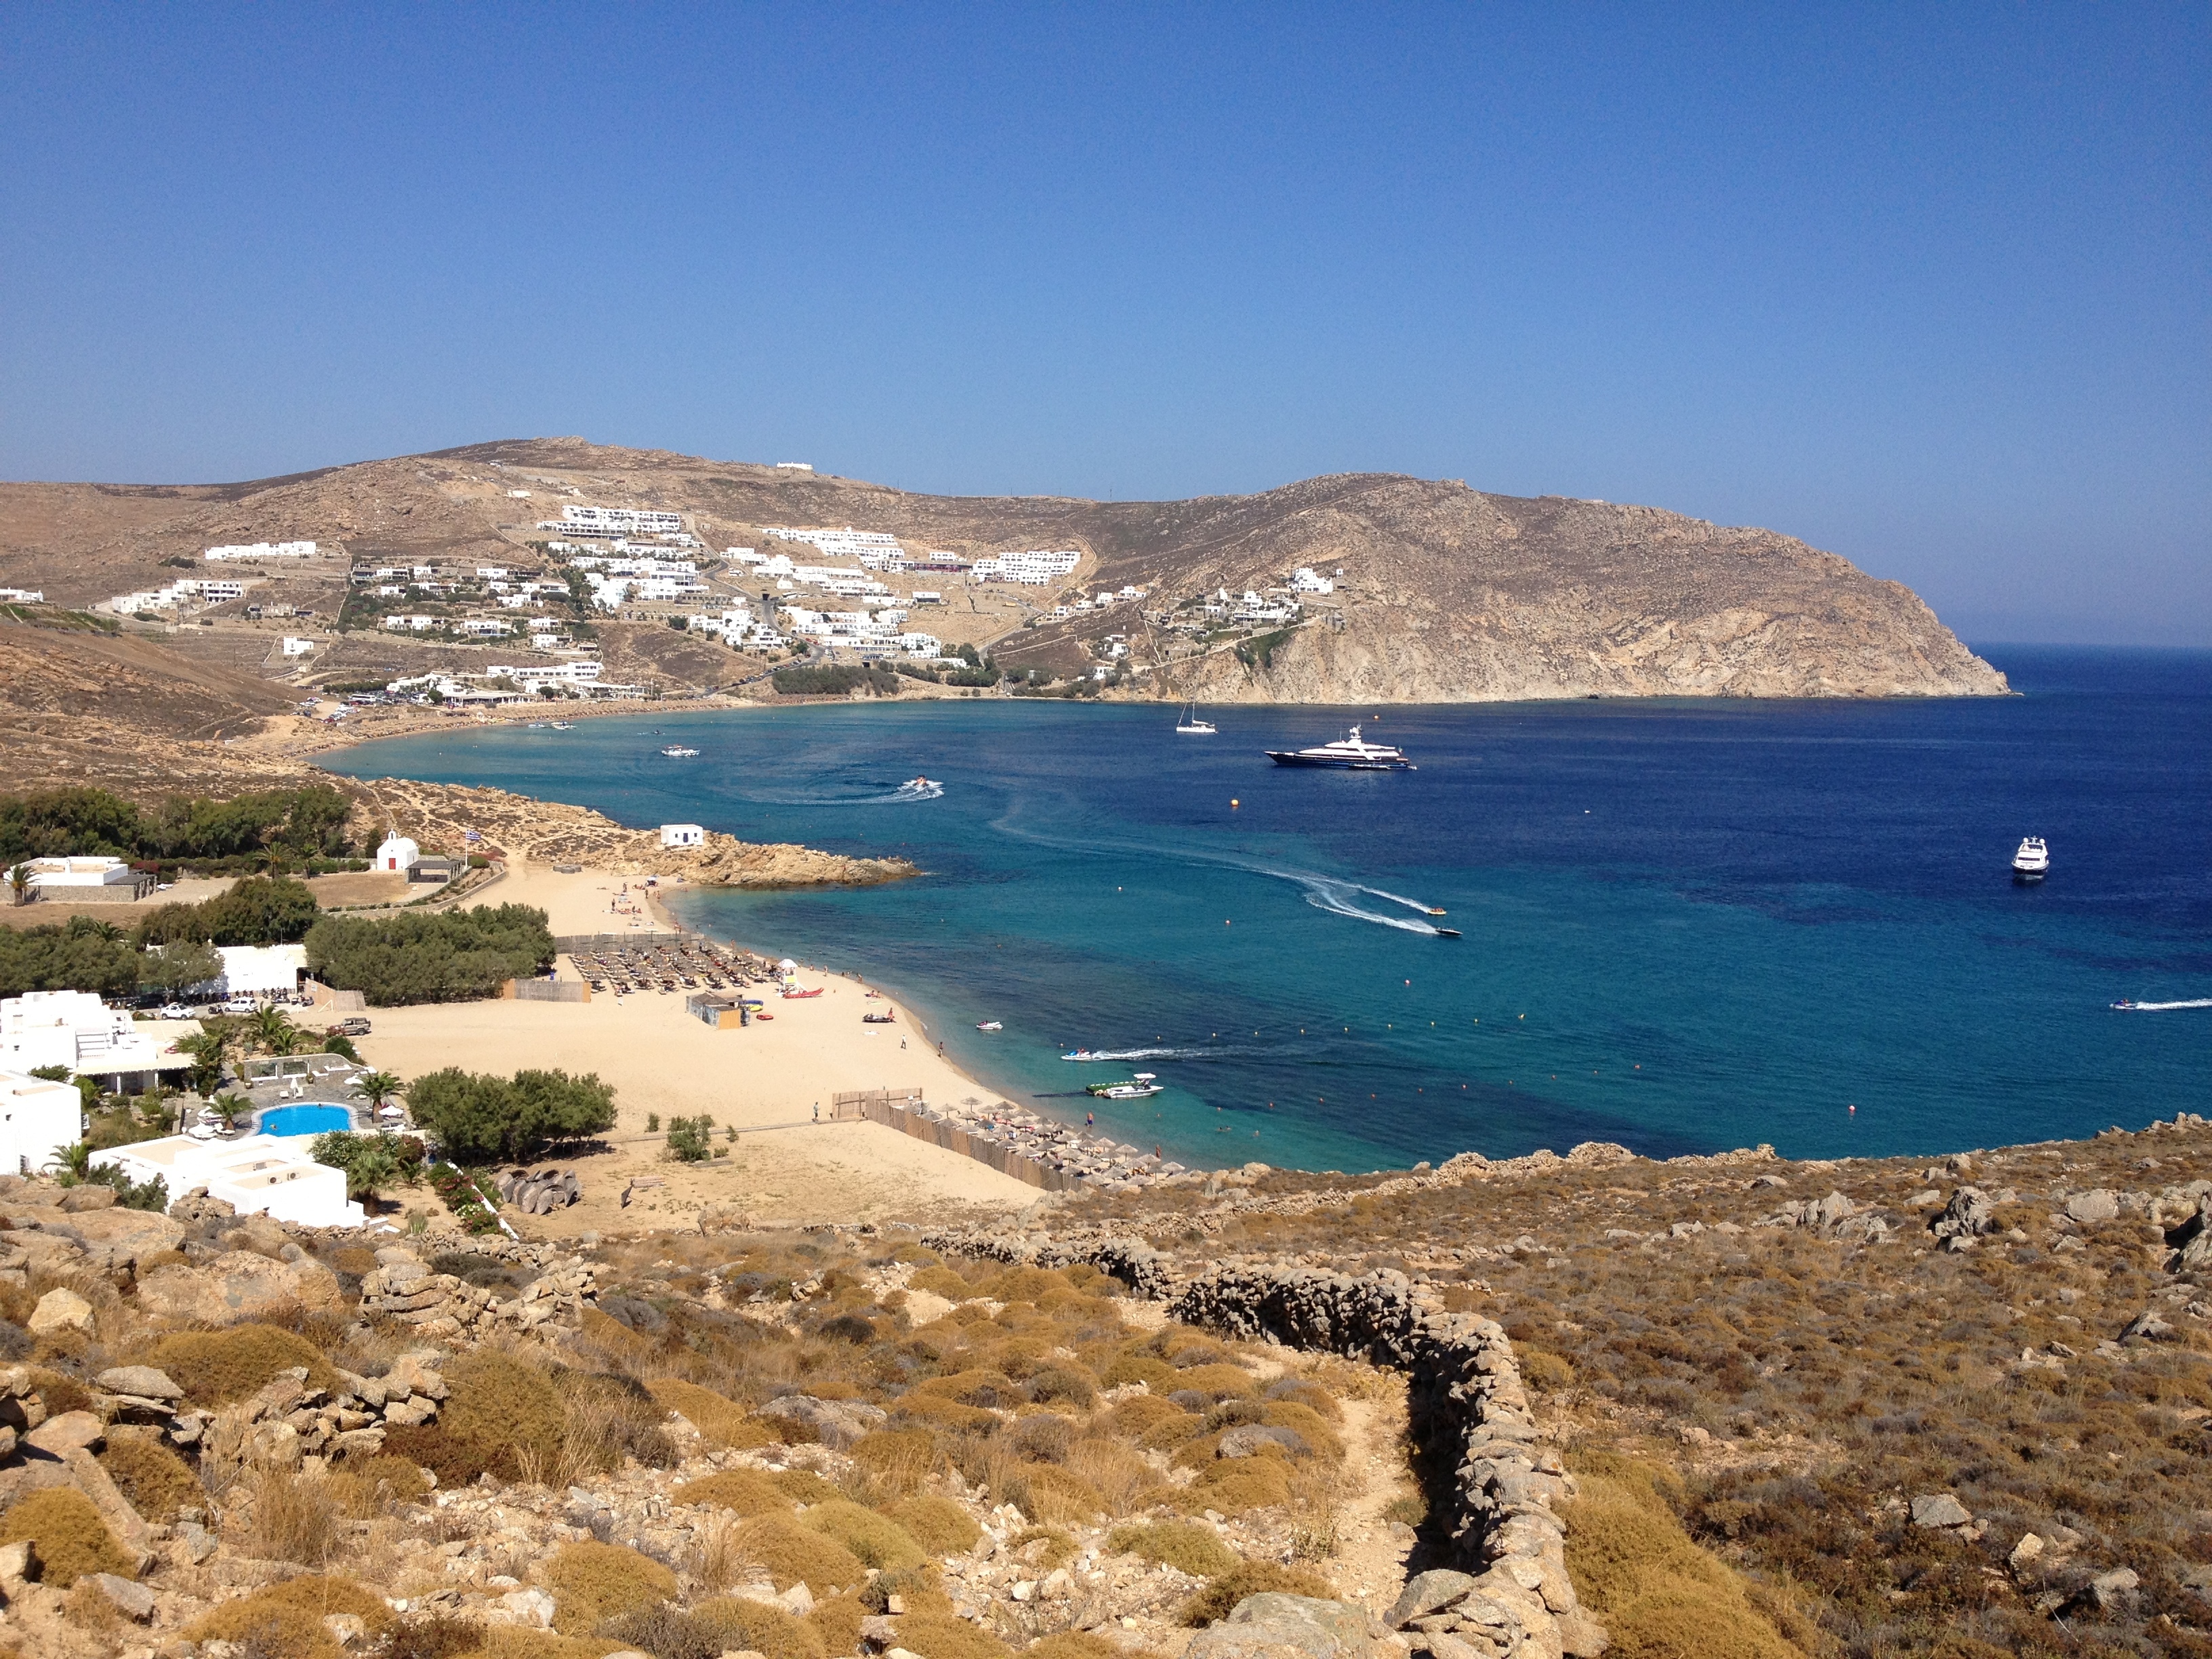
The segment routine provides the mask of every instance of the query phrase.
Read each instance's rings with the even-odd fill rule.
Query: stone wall
[[[1542,1448],[1510,1341],[1494,1321],[1422,1309],[1404,1274],[1385,1270],[1359,1278],[1293,1268],[1227,1272],[1187,1284],[1169,1304],[1170,1317],[1236,1337],[1361,1359],[1407,1374],[1410,1438],[1431,1456],[1450,1455],[1455,1483],[1451,1512],[1441,1518],[1463,1572],[1447,1570],[1417,1575],[1388,1623],[1413,1626],[1417,1646],[1425,1638],[1438,1659],[1459,1659],[1458,1646],[1480,1652],[1595,1654],[1605,1645],[1605,1632],[1580,1607],[1564,1559],[1565,1527],[1552,1505],[1574,1493],[1574,1483],[1553,1452]]]

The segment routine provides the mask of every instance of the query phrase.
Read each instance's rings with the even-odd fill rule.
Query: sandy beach
[[[933,1104],[987,1101],[987,1091],[936,1053],[908,1011],[838,975],[801,974],[800,983],[823,988],[822,997],[788,1002],[769,994],[768,1019],[733,1031],[712,1029],[686,1014],[682,994],[599,995],[588,1004],[490,1001],[370,1010],[374,1032],[357,1043],[365,1060],[410,1079],[446,1066],[505,1073],[531,1066],[596,1073],[617,1091],[618,1119],[609,1152],[564,1161],[582,1180],[584,1200],[551,1216],[508,1218],[526,1237],[666,1226],[711,1214],[766,1220],[964,1219],[1026,1206],[1041,1192],[975,1161],[870,1122],[828,1122],[836,1091],[917,1087]],[[637,879],[588,872],[570,875],[520,860],[480,900],[544,908],[555,935],[666,930]],[[698,1165],[665,1161],[665,1134],[648,1132],[647,1121],[704,1114],[712,1115],[720,1156]],[[896,1019],[889,1025],[862,1024],[861,1014],[891,1008]],[[657,1179],[663,1184],[635,1188],[626,1209],[618,1200],[625,1185]],[[562,979],[579,977],[566,957],[556,965]]]

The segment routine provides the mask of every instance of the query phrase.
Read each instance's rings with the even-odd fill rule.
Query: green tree
[[[229,1045],[228,1032],[221,1030],[207,1030],[179,1040],[177,1050],[192,1061],[187,1074],[188,1084],[197,1094],[208,1096],[220,1082]]]
[[[265,875],[239,881],[228,891],[199,904],[170,903],[153,910],[138,924],[137,939],[142,946],[193,942],[222,945],[261,945],[296,942],[304,938],[319,914],[319,906],[304,882]]]
[[[361,990],[369,1003],[381,1007],[494,996],[507,979],[536,976],[551,965],[555,947],[544,911],[518,904],[376,919],[324,915],[306,936],[309,964],[317,975],[337,988]]]
[[[215,1096],[210,1103],[226,1132],[234,1129],[239,1118],[252,1110],[252,1103],[249,1097],[232,1091]]]
[[[206,984],[220,977],[223,970],[221,956],[208,944],[179,942],[153,946],[142,953],[139,971],[141,987],[167,995],[175,995],[193,986]]]
[[[273,1056],[288,1056],[297,1052],[304,1036],[279,1006],[264,1006],[247,1017],[245,1029],[247,1040],[262,1053]]]
[[[710,1117],[678,1117],[671,1119],[666,1144],[670,1155],[679,1161],[689,1163],[708,1160],[713,1152],[708,1134],[713,1124]]]
[[[27,902],[31,889],[32,872],[30,866],[25,862],[19,862],[9,867],[8,879],[14,896],[14,902],[18,907]]]
[[[319,1163],[345,1170],[349,1197],[357,1200],[375,1198],[381,1188],[414,1183],[420,1176],[423,1163],[420,1143],[386,1133],[366,1134],[333,1131],[315,1136],[311,1144],[311,1155]]]
[[[616,1114],[613,1091],[593,1074],[578,1078],[557,1070],[520,1072],[512,1079],[449,1067],[419,1077],[407,1093],[414,1121],[438,1140],[444,1157],[459,1164],[529,1161],[550,1145],[599,1134],[612,1126]]]

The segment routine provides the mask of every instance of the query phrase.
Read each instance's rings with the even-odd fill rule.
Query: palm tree
[[[87,1141],[55,1146],[48,1167],[55,1171],[58,1181],[64,1186],[81,1184],[89,1175],[89,1158],[93,1150]]]
[[[27,902],[32,884],[32,870],[28,862],[18,862],[8,871],[8,880],[14,895],[14,902],[19,906]]]
[[[352,1092],[363,1097],[373,1113],[378,1112],[394,1097],[402,1092],[404,1086],[402,1080],[397,1074],[388,1071],[378,1070],[366,1073],[355,1079],[351,1086]]]
[[[228,1034],[222,1030],[208,1030],[178,1041],[177,1050],[192,1060],[189,1078],[194,1091],[205,1096],[220,1082],[228,1042]]]
[[[219,1118],[226,1133],[235,1128],[236,1117],[252,1109],[252,1103],[248,1097],[234,1093],[223,1093],[215,1097],[210,1104]]]
[[[283,1056],[294,1054],[301,1034],[281,1008],[270,1005],[259,1008],[248,1018],[246,1030],[254,1045],[270,1055]]]

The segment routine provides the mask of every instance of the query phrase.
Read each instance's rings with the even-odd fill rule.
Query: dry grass
[[[192,1467],[161,1443],[154,1431],[118,1425],[107,1429],[105,1445],[97,1460],[133,1508],[149,1521],[165,1523],[174,1519],[179,1509],[204,1507],[208,1496]]]
[[[746,1522],[733,1535],[732,1545],[740,1560],[765,1571],[780,1592],[802,1581],[817,1598],[856,1587],[867,1580],[866,1565],[836,1540],[781,1516],[761,1516]]]
[[[672,1498],[674,1503],[725,1510],[744,1518],[765,1513],[788,1513],[794,1501],[780,1489],[773,1477],[752,1469],[739,1468],[723,1471],[685,1483],[674,1490]]]
[[[305,1475],[265,1465],[249,1467],[241,1478],[246,1518],[240,1543],[246,1553],[258,1559],[291,1562],[320,1570],[329,1565],[346,1536],[340,1495],[326,1479]]]
[[[1166,1522],[1116,1527],[1109,1538],[1109,1548],[1118,1553],[1133,1553],[1149,1560],[1167,1565],[1193,1577],[1212,1578],[1229,1573],[1238,1565],[1239,1559],[1210,1527],[1188,1522]]]
[[[1213,1578],[1177,1610],[1177,1620],[1187,1626],[1197,1627],[1219,1621],[1246,1597],[1266,1593],[1279,1593],[1333,1600],[1338,1592],[1325,1577],[1310,1569],[1264,1561],[1247,1561]]]
[[[921,1494],[899,1499],[886,1505],[884,1512],[902,1526],[929,1554],[941,1556],[963,1553],[973,1547],[981,1535],[981,1528],[963,1507],[948,1498],[931,1494]]]
[[[449,1392],[436,1420],[436,1432],[502,1478],[538,1480],[557,1474],[567,1466],[573,1449],[567,1413],[553,1384],[544,1373],[516,1356],[490,1348],[481,1348],[458,1357],[444,1372]]]
[[[815,1504],[805,1512],[800,1522],[806,1528],[836,1540],[867,1567],[891,1572],[921,1565],[927,1558],[920,1544],[896,1522],[884,1515],[842,1498]]]
[[[719,1448],[744,1449],[776,1443],[776,1434],[763,1420],[752,1417],[744,1407],[708,1388],[679,1378],[664,1376],[649,1379],[645,1385],[653,1399],[665,1409],[681,1414],[696,1428],[709,1444]]]

